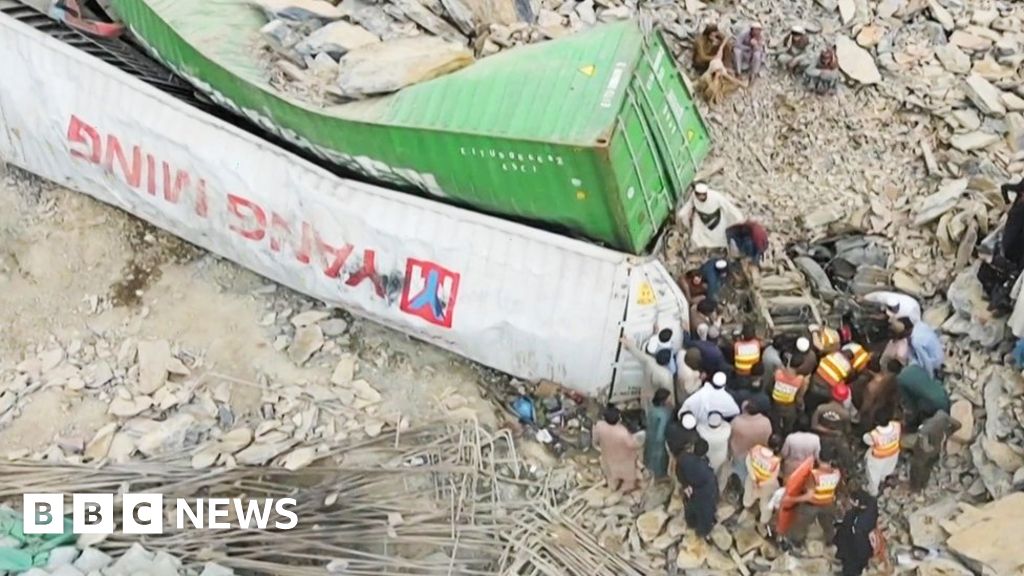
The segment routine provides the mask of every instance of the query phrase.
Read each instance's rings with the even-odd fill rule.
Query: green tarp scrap
[[[25,535],[23,528],[23,519],[21,513],[10,508],[0,506],[0,538],[3,542],[0,552],[0,571],[17,572],[29,570],[34,567],[45,565],[53,548],[63,545],[75,543],[71,518],[64,518],[64,529],[62,534],[55,534]]]

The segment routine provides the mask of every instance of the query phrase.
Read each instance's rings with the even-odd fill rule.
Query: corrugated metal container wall
[[[639,258],[514,223],[335,176],[271,144],[185,104],[88,55],[0,14],[0,68],[11,74],[0,86],[0,157],[45,178],[96,197],[291,288],[523,378],[550,378],[590,394],[611,383],[631,285],[648,276],[661,300],[643,301],[649,312],[666,307],[685,315],[685,304],[661,264],[653,258]],[[638,323],[625,326],[636,338],[650,330],[654,317],[637,312]],[[619,392],[635,387],[635,373]]]
[[[522,219],[638,254],[644,250],[670,213],[676,197],[689,182],[686,170],[670,174],[678,145],[688,148],[684,156],[697,163],[706,155],[711,141],[681,76],[656,35],[645,37],[634,22],[607,25],[564,39],[516,49],[484,59],[458,72],[404,89],[394,95],[321,108],[280,93],[270,86],[269,72],[256,55],[263,17],[255,8],[240,3],[199,0],[113,0],[113,4],[134,33],[166,63],[225,106],[246,115],[330,161],[375,182],[419,191],[485,212]],[[677,129],[677,125],[687,125],[696,135],[688,141],[657,136]],[[659,69],[653,89],[638,81],[644,70]],[[664,94],[671,94],[680,105],[666,109]],[[630,135],[629,142],[617,143],[616,132]]]

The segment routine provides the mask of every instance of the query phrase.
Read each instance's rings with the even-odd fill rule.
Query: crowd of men
[[[909,459],[909,484],[899,490],[922,491],[939,460],[946,438],[961,426],[950,415],[950,398],[942,381],[944,353],[937,333],[922,320],[920,305],[913,297],[895,292],[876,292],[863,297],[861,305],[877,309],[879,321],[887,324],[888,338],[880,342],[858,342],[858,327],[847,325],[829,326],[809,325],[801,332],[762,337],[751,322],[728,334],[718,301],[744,258],[756,264],[765,250],[767,235],[756,222],[746,220],[727,197],[700,183],[680,214],[681,224],[689,229],[692,246],[714,249],[728,247],[731,260],[715,256],[679,280],[691,303],[689,326],[659,326],[649,340],[639,344],[623,337],[623,346],[643,364],[645,383],[641,399],[646,421],[643,435],[630,433],[618,408],[609,406],[592,432],[610,488],[629,492],[640,485],[639,460],[653,481],[675,482],[683,497],[685,521],[699,536],[707,538],[715,526],[720,499],[732,485],[740,503],[756,517],[761,533],[799,555],[811,527],[817,522],[843,564],[843,575],[859,575],[882,547],[878,527],[878,498],[897,485],[899,461]],[[788,518],[783,534],[776,530],[780,513]]]
[[[738,88],[747,86],[759,76],[767,62],[767,39],[761,24],[754,22],[734,37],[730,36],[715,23],[708,23],[695,38],[692,50],[692,64],[701,75],[697,83],[697,91],[711,104],[717,103]],[[830,94],[836,90],[840,77],[838,62],[834,45],[828,44],[817,50],[813,47],[813,38],[804,27],[795,24],[784,38],[781,51],[776,58],[781,68],[801,81],[805,87],[819,94]]]

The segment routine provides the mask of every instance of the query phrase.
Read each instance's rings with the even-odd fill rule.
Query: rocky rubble
[[[336,5],[325,0],[250,0],[251,4],[264,12],[269,21],[260,31],[269,52],[265,60],[272,70],[273,84],[285,92],[313,102],[345,101],[390,93],[471,65],[475,57],[486,57],[517,46],[558,38],[604,23],[627,19],[637,14],[637,0],[581,0],[429,0],[389,0],[377,3],[360,0],[343,0]]]
[[[344,337],[347,321],[323,310],[312,309],[297,313],[283,309],[287,324],[280,326],[277,344],[298,365],[314,362],[335,367],[329,381],[277,382],[264,377],[258,382],[249,382],[218,373],[204,364],[202,352],[184,349],[165,340],[150,340],[128,337],[116,342],[99,337],[40,345],[15,366],[0,369],[0,421],[8,421],[18,416],[21,407],[38,389],[62,389],[68,404],[88,396],[108,404],[108,421],[92,438],[64,438],[42,453],[8,453],[9,458],[44,459],[59,462],[125,462],[139,458],[189,458],[194,468],[242,465],[274,465],[296,470],[322,457],[337,443],[408,427],[409,421],[400,414],[380,412],[381,394],[359,376],[359,359],[338,347],[338,336]],[[236,414],[231,396],[234,387],[258,391],[260,407],[256,414]],[[264,320],[274,323],[278,315],[270,313]]]
[[[144,574],[159,576],[234,576],[234,570],[209,562],[199,570],[184,568],[180,560],[163,551],[152,553],[139,544],[134,544],[121,555],[115,558],[99,550],[89,547],[79,549],[74,546],[57,547],[50,551],[49,559],[45,566],[35,568],[22,572],[22,576],[138,576]]]

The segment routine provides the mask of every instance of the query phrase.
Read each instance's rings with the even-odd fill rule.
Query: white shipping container
[[[620,349],[618,338],[625,333],[640,344],[653,332],[656,320],[662,325],[688,323],[688,306],[680,290],[659,260],[627,255],[536,229],[351,180],[342,179],[262,139],[203,112],[91,56],[0,13],[0,159],[119,208],[288,287],[522,379],[548,378],[591,395],[602,394],[611,383],[615,400],[635,396],[640,381],[639,364]]]

